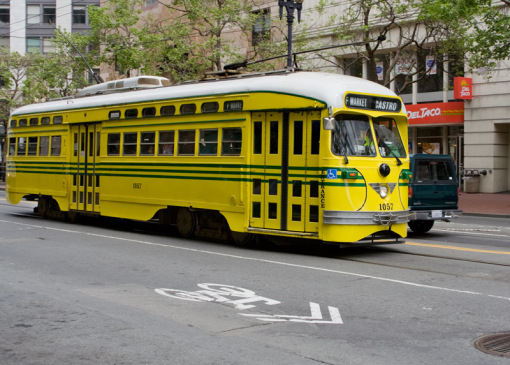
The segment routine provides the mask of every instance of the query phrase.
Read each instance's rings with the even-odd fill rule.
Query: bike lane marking
[[[173,245],[133,239],[129,238],[94,233],[82,231],[71,230],[17,222],[5,220],[0,220],[0,223],[12,224],[50,230],[67,233],[78,234],[127,242],[165,248],[176,249],[186,251],[218,256],[271,264],[304,269],[309,270],[332,273],[354,277],[370,279],[397,284],[415,287],[461,294],[483,296],[494,299],[500,299],[510,301],[510,297],[496,295],[466,290],[423,284],[402,280],[375,276],[320,267],[292,263],[288,262],[265,259],[224,253]]]

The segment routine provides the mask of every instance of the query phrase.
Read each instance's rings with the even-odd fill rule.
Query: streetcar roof
[[[224,79],[206,82],[198,82],[151,89],[147,89],[127,92],[58,100],[24,106],[15,110],[12,115],[58,112],[70,110],[99,107],[107,107],[119,105],[206,96],[235,94],[257,92],[264,92],[295,95],[319,101],[330,107],[338,108],[343,107],[345,94],[351,92],[377,95],[391,97],[397,97],[397,95],[382,85],[356,77],[320,72],[291,72],[261,76]]]

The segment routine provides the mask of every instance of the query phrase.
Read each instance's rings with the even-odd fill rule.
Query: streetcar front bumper
[[[409,220],[410,212],[406,210],[386,212],[376,211],[358,211],[354,212],[350,211],[342,211],[324,210],[323,224],[342,225],[375,225],[390,226],[396,224],[407,223]]]

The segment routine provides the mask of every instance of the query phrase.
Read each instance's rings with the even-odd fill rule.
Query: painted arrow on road
[[[328,307],[331,320],[327,320],[323,318],[321,309],[319,304],[311,302],[310,303],[311,316],[280,315],[251,314],[239,313],[239,314],[244,316],[253,317],[261,321],[280,322],[288,321],[292,322],[309,323],[316,323],[339,324],[343,324],[343,322],[338,308],[329,306]]]

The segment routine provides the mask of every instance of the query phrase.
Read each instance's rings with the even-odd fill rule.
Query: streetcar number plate
[[[440,210],[432,210],[431,215],[432,218],[441,218],[442,216],[442,211]]]

